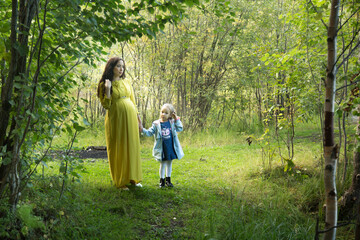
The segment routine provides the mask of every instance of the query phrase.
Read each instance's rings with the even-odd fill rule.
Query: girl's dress
[[[112,92],[110,100],[107,98],[106,94],[100,98],[101,104],[107,111],[105,118],[105,133],[110,170],[113,181],[116,187],[121,187],[129,183],[131,180],[138,184],[142,179],[142,174],[140,158],[140,145],[138,123],[137,114],[137,110],[135,102],[133,89],[130,82],[126,78],[112,82]],[[103,93],[104,83],[102,83],[100,87],[100,92]]]
[[[161,128],[161,133],[163,140],[163,146],[162,161],[177,159],[177,158],[174,147],[173,141],[173,137],[171,131],[171,126],[169,121],[165,121],[167,122],[160,122]]]
[[[166,159],[168,160],[177,159],[183,159],[184,153],[180,144],[178,136],[178,132],[183,131],[183,126],[179,117],[178,119],[174,120],[172,119],[165,123],[163,123],[163,129],[161,126],[162,123],[158,120],[154,121],[149,129],[143,128],[143,132],[147,137],[154,136],[155,140],[153,150],[153,155],[156,160],[160,162]],[[166,157],[164,157],[164,153],[166,150]],[[173,149],[174,153],[170,153]],[[170,137],[170,142],[167,142]],[[170,149],[166,148],[170,146]]]

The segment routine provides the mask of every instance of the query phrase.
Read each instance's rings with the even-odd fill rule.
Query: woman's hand
[[[143,127],[142,122],[139,115],[137,116],[138,118],[138,122],[139,132],[141,133],[143,131]]]
[[[111,81],[109,79],[105,79],[105,87],[106,89],[110,89],[111,87]]]
[[[105,86],[104,84],[105,88],[105,93],[108,99],[109,98],[111,97],[111,87],[112,85],[110,80],[108,79],[105,80]]]

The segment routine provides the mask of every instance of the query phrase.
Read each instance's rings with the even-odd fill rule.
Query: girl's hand
[[[177,119],[176,112],[173,112],[172,117],[176,122]]]

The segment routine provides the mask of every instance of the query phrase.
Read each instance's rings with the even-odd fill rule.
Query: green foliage
[[[22,234],[26,237],[29,233],[31,231],[38,229],[44,230],[45,229],[45,225],[41,218],[37,216],[34,216],[32,212],[33,208],[34,207],[30,204],[20,204],[17,210],[17,211],[19,218],[23,224],[23,226],[21,229]]]
[[[5,202],[1,202],[0,207],[0,238],[3,239],[8,239],[15,238],[20,235],[19,234],[18,230],[14,227],[16,224],[16,216],[9,211],[9,207]]]
[[[80,159],[76,157],[71,156],[63,155],[61,164],[59,168],[60,177],[65,179],[63,180],[65,181],[71,179],[73,180],[71,181],[77,180],[75,181],[80,181],[81,177],[81,174],[85,173],[86,171],[83,166],[83,161]]]

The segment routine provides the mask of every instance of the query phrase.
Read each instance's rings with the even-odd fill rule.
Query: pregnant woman
[[[114,57],[108,60],[101,78],[98,85],[98,96],[103,107],[107,110],[105,118],[105,133],[108,157],[112,179],[116,187],[126,191],[130,189],[125,185],[130,184],[141,187],[142,175],[140,156],[139,126],[141,126],[140,118],[137,114],[137,110],[134,96],[134,92],[130,81],[125,79],[125,61],[118,57]]]

